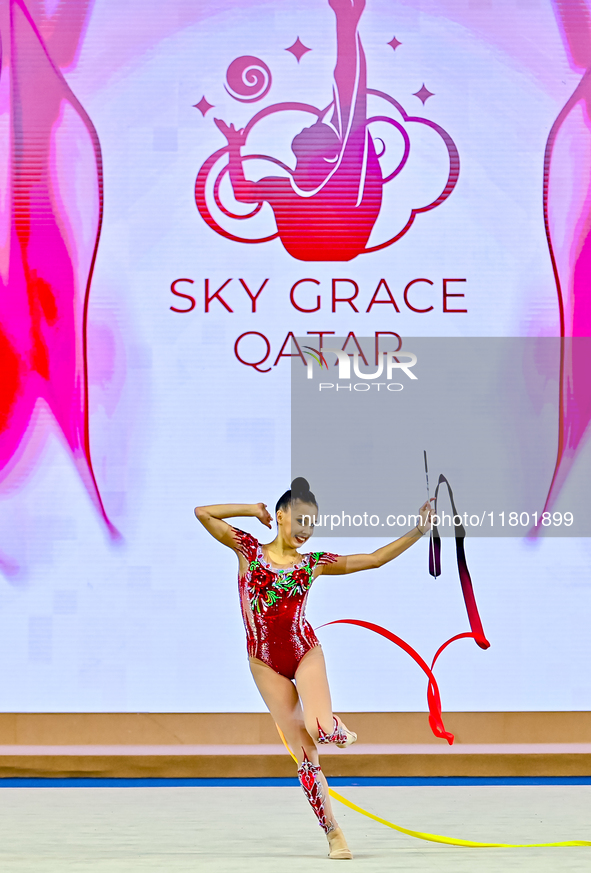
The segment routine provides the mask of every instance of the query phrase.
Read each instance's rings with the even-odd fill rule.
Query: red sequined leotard
[[[331,553],[319,552],[304,554],[299,563],[290,568],[281,569],[272,567],[265,561],[260,544],[253,536],[236,528],[232,528],[238,550],[249,564],[246,572],[238,578],[242,613],[247,635],[247,648],[249,656],[257,658],[288,679],[293,679],[299,663],[308,650],[320,644],[311,626],[305,618],[305,607],[308,593],[314,578],[314,568],[318,565],[332,563],[339,557]]]

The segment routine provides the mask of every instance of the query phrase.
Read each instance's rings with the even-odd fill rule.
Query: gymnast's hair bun
[[[275,512],[277,513],[279,509],[286,510],[294,501],[299,501],[317,506],[318,505],[314,495],[311,491],[308,481],[302,477],[297,477],[292,481],[290,490],[286,491],[279,499],[276,505]]]
[[[308,497],[310,494],[310,486],[307,480],[302,477],[296,477],[291,484],[291,491],[292,499],[299,499]]]

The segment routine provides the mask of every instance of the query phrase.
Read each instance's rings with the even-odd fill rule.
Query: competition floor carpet
[[[298,786],[273,784],[160,786],[112,787],[104,783],[97,787],[0,787],[0,868],[8,873],[60,873],[150,871],[206,871],[210,873],[283,873],[327,870],[326,841]],[[338,790],[355,803],[380,816],[410,828],[478,841],[529,842],[591,838],[591,784],[474,785],[340,785]],[[488,873],[494,871],[582,871],[591,869],[591,848],[533,849],[458,849],[421,842],[396,833],[336,804],[337,815],[356,858],[348,865],[364,871],[440,871],[444,873]]]

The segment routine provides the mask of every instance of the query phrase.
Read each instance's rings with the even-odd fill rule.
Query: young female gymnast
[[[340,556],[326,552],[299,553],[297,549],[305,544],[313,532],[313,520],[319,507],[306,479],[297,478],[276,504],[277,535],[271,543],[261,544],[251,535],[228,524],[224,518],[255,517],[270,529],[272,520],[265,504],[197,506],[195,513],[198,519],[216,539],[236,552],[239,562],[239,590],[251,672],[265,703],[298,760],[298,776],[304,791],[328,839],[330,859],[351,859],[352,855],[332,812],[327,783],[319,765],[317,745],[333,743],[343,749],[358,739],[333,713],[323,652],[312,628],[305,618],[305,605],[312,582],[319,575],[341,575],[379,567],[392,560],[416,542],[431,526],[431,510],[428,501],[420,508],[418,525],[397,540],[369,554]]]

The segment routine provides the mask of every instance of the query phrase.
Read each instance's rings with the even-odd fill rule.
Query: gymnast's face
[[[284,539],[297,549],[304,545],[313,533],[314,526],[314,522],[317,512],[317,507],[313,504],[297,500],[296,499],[287,510],[280,510],[278,514],[278,525]]]

